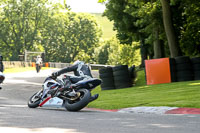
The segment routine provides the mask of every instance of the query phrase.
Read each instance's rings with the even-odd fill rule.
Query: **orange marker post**
[[[159,59],[145,60],[145,65],[146,75],[147,85],[157,84],[166,83],[171,83],[171,76],[170,69],[169,58],[161,58]]]

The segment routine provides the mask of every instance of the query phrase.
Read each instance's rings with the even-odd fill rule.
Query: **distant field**
[[[102,35],[103,39],[107,39],[111,38],[111,37],[116,35],[116,31],[113,31],[113,22],[110,21],[106,18],[108,17],[102,17],[102,14],[98,13],[92,13],[92,15],[94,15],[96,17],[97,21],[101,26],[103,31],[103,37]]]

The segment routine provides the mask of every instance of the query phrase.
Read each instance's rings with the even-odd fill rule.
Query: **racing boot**
[[[99,95],[100,94],[96,94],[92,96],[91,95],[90,102],[91,102],[97,99]]]

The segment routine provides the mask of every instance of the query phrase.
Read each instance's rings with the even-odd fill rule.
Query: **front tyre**
[[[32,95],[28,102],[28,107],[31,108],[35,108],[39,106],[41,98],[42,92],[43,91],[38,91],[40,92],[36,92],[33,96]]]
[[[85,107],[90,102],[91,94],[89,90],[85,89],[81,89],[76,92],[80,92],[81,95],[80,96],[78,99],[71,101],[73,100],[65,100],[64,107],[69,111],[78,111]]]

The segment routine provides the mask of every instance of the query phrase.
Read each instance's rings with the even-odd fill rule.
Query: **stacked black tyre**
[[[191,58],[191,60],[193,68],[194,76],[194,80],[200,80],[200,57],[193,57],[195,58]]]
[[[102,90],[106,90],[115,89],[115,87],[113,73],[112,67],[105,67],[107,68],[103,68],[99,70],[99,76],[102,81],[101,88]]]
[[[191,61],[189,57],[187,56],[181,56],[179,57],[175,57],[176,65],[176,71],[177,79],[178,83],[180,81],[190,81],[194,80],[193,69]]]
[[[123,88],[131,87],[132,85],[132,81],[131,76],[129,72],[128,65],[119,65],[121,66],[116,66],[112,68],[113,70],[114,81],[116,89]]]
[[[132,81],[132,85],[135,85],[136,74],[135,67],[136,69],[135,65],[133,65],[127,69],[129,69],[129,74]]]
[[[176,82],[177,80],[176,67],[176,62],[174,58],[169,58],[170,68],[171,78],[171,82]]]

